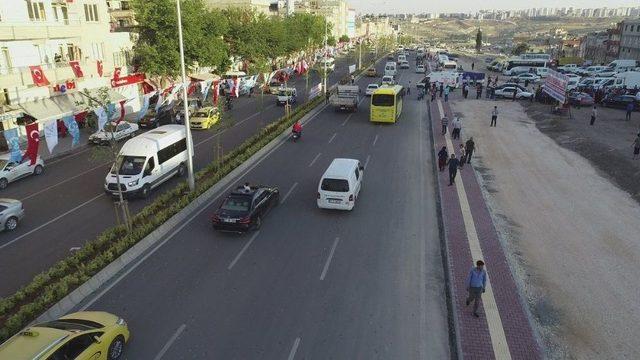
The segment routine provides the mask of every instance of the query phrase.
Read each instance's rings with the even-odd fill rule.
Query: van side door
[[[359,194],[361,187],[361,183],[362,175],[360,171],[360,166],[358,163],[358,167],[355,168],[354,172],[355,182],[354,197],[357,197]]]

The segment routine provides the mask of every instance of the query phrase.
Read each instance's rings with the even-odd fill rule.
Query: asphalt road
[[[448,359],[449,351],[443,272],[436,214],[435,189],[426,105],[417,101],[415,93],[405,98],[404,113],[399,123],[385,126],[370,124],[368,98],[364,99],[357,113],[339,113],[327,107],[306,126],[300,143],[286,142],[237,180],[280,186],[282,202],[267,215],[260,231],[240,236],[215,232],[211,229],[210,216],[221,200],[222,193],[144,259],[135,263],[79,308],[109,311],[125,317],[133,334],[125,354],[128,359]],[[315,206],[318,179],[335,157],[357,158],[366,164],[363,188],[353,212],[323,211]],[[400,72],[401,83],[420,78],[409,69]],[[370,81],[366,78],[360,81],[361,87]]]
[[[1,192],[0,196],[22,200],[27,215],[15,231],[0,233],[0,297],[10,295],[38,274],[69,254],[72,248],[79,247],[92,240],[105,229],[116,224],[113,200],[103,192],[104,178],[111,164],[108,158],[91,149],[85,149],[56,160],[47,161],[44,175],[32,176],[13,183]],[[271,95],[249,97],[242,97],[235,100],[231,115],[225,122],[225,128],[215,128],[209,131],[193,131],[195,149],[194,168],[200,169],[214,160],[218,143],[225,154],[257,132],[260,128],[282,116],[284,112],[283,108],[275,106],[275,97]],[[160,194],[176,185],[179,179],[172,179],[153,191],[149,199],[129,201],[131,214],[138,212]],[[347,56],[337,58],[335,71],[330,75],[329,84],[336,82],[348,73],[348,65],[354,63],[353,53]],[[305,78],[301,77],[289,82],[288,86],[296,86],[302,103],[306,98]],[[373,59],[373,55],[363,53],[363,64]],[[316,76],[309,80],[309,88],[320,81]]]

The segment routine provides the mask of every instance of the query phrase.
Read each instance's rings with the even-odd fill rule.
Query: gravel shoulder
[[[637,305],[640,289],[636,275],[640,270],[639,217],[638,190],[632,191],[638,185],[637,164],[631,162],[630,134],[637,123],[614,120],[603,121],[593,128],[582,130],[578,118],[585,126],[587,121],[586,109],[574,112],[574,121],[547,119],[545,106],[527,104],[528,113],[519,102],[466,100],[453,102],[453,109],[463,117],[463,138],[473,136],[478,147],[474,166],[480,171],[484,194],[516,278],[527,299],[530,311],[546,346],[547,356],[551,358],[601,359],[605,358],[628,359],[640,358],[640,341],[635,330],[640,322],[640,309]],[[491,108],[497,104],[500,111],[497,128],[488,127]],[[527,113],[539,118],[537,124]],[[577,135],[567,132],[574,126]],[[603,109],[602,114],[617,110]],[[590,136],[601,141],[590,141]]]

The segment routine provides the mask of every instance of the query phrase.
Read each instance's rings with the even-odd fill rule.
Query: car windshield
[[[251,201],[251,196],[239,196],[233,195],[235,196],[230,196],[222,203],[221,209],[231,211],[244,211],[244,212],[248,211]]]
[[[367,88],[372,89],[377,89],[379,86],[376,84],[371,84],[367,86],[369,87]]]
[[[112,167],[111,174],[116,174],[115,169],[119,169],[119,175],[135,175],[140,174],[143,168],[146,161],[146,157],[136,156],[125,156],[119,155],[116,162]]]
[[[349,190],[349,186],[348,181],[343,179],[338,179],[326,178],[322,180],[321,189],[325,191],[338,192],[348,192]]]
[[[293,92],[289,90],[280,90],[278,94],[280,96],[291,96]]]
[[[394,96],[389,94],[377,94],[373,96],[372,103],[373,106],[393,106],[394,104]]]
[[[205,112],[196,112],[193,116],[193,117],[202,118],[207,118],[208,116],[209,115]]]

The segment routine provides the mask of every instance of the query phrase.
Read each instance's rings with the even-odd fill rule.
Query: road
[[[108,158],[96,156],[96,150],[86,149],[47,163],[43,176],[32,176],[11,184],[0,196],[22,200],[26,211],[26,217],[15,231],[0,233],[0,298],[11,294],[31,280],[34,276],[69,254],[71,248],[78,247],[93,239],[105,229],[115,224],[115,211],[112,199],[103,192],[104,178],[111,164]],[[275,106],[275,97],[265,95],[262,107],[260,95],[251,98],[243,97],[235,100],[229,127],[210,131],[193,131],[195,150],[194,166],[196,170],[214,161],[218,142],[225,154],[254,134],[262,127],[283,115],[283,108]],[[129,201],[130,213],[136,213],[162,193],[176,185],[179,179],[172,179],[156,189],[148,199]],[[348,73],[348,65],[353,63],[353,57],[337,58],[336,71],[331,74],[329,84],[336,82]],[[302,100],[306,99],[305,79],[301,77],[290,82],[289,86],[295,86]],[[373,59],[371,54],[363,54],[363,64]],[[309,82],[310,88],[321,80],[312,77]]]
[[[368,98],[364,99],[357,113],[340,113],[327,107],[305,126],[303,137],[299,143],[286,142],[235,181],[278,185],[281,190],[281,203],[265,218],[261,230],[240,236],[213,232],[209,218],[225,193],[220,194],[146,257],[133,264],[78,309],[113,311],[127,320],[133,335],[125,354],[128,359],[448,359],[449,350],[443,269],[440,248],[426,104],[417,101],[415,93],[405,98],[404,113],[399,123],[385,126],[370,124]],[[336,157],[359,158],[366,166],[362,191],[353,212],[321,211],[315,204],[318,181],[327,166]],[[420,78],[409,69],[400,72],[401,84]],[[362,87],[370,81],[365,78],[359,82]]]

